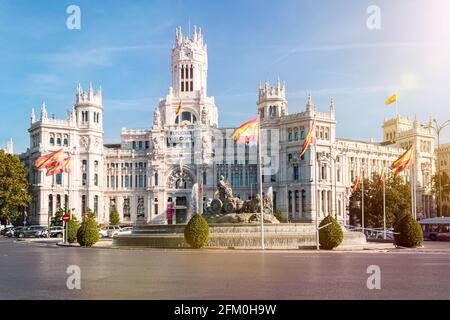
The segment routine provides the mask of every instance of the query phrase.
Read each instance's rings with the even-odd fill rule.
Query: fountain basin
[[[113,246],[124,247],[174,248],[190,248],[184,239],[184,231],[185,225],[142,225],[135,227],[131,235],[124,235],[113,237]],[[315,224],[309,223],[302,223],[282,224],[264,224],[265,240],[265,247],[269,249],[289,249],[308,248],[316,246],[316,241]],[[257,249],[261,248],[261,226],[258,224],[210,224],[210,240],[207,248],[226,248],[249,249]],[[344,240],[341,246],[361,245],[366,244],[366,238],[361,232],[350,232],[346,231],[344,234]]]

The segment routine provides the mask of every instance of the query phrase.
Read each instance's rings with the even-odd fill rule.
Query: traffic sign
[[[65,214],[64,216],[63,214],[63,221],[66,222],[70,221],[70,215],[69,214]]]

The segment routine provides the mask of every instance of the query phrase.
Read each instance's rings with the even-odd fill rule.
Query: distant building
[[[439,171],[439,168],[441,172],[445,172],[450,178],[450,143],[446,143],[448,144],[441,144],[439,148],[440,149],[436,148],[436,166]],[[442,213],[445,217],[450,215],[450,197],[443,196],[442,199],[443,204],[442,207]],[[438,197],[438,195],[435,196]]]
[[[14,146],[12,138],[9,139],[11,140],[9,140],[5,149],[0,148],[1,151],[2,149],[5,153],[10,154],[14,154]]]
[[[91,84],[86,92],[78,85],[74,104],[66,120],[49,119],[45,103],[41,107],[39,119],[32,110],[30,128],[30,148],[22,157],[28,165],[33,199],[29,217],[36,223],[46,223],[49,215],[53,215],[58,208],[76,208],[75,214],[79,215],[89,207],[94,211],[99,222],[108,222],[110,209],[117,208],[123,222],[134,222],[140,219],[150,223],[167,223],[166,209],[169,203],[174,203],[174,222],[183,224],[195,210],[191,195],[192,187],[196,182],[203,185],[203,203],[213,198],[217,183],[222,175],[229,181],[236,195],[245,200],[255,196],[258,186],[256,146],[236,145],[230,138],[233,129],[219,128],[219,112],[214,98],[207,95],[208,56],[202,33],[195,28],[190,38],[182,35],[181,28],[177,28],[171,66],[172,84],[165,98],[161,99],[154,112],[153,121],[150,128],[138,130],[122,129],[120,143],[105,145],[103,141],[103,104],[101,90],[95,91]],[[430,216],[434,214],[433,198],[430,190],[431,175],[435,172],[433,132],[418,122],[399,117],[383,122],[383,141],[379,143],[336,138],[335,106],[332,99],[326,112],[320,112],[309,95],[304,112],[289,115],[285,85],[278,80],[273,86],[268,82],[258,88],[255,116],[260,113],[262,130],[263,188],[274,187],[274,209],[281,209],[292,221],[311,222],[331,214],[344,223],[348,222],[349,195],[353,181],[364,172],[366,177],[387,167],[412,143],[417,151],[414,168],[417,182],[417,206],[419,216]],[[34,168],[33,163],[38,157],[61,148],[72,157],[72,173],[48,177]],[[316,125],[316,144],[311,146],[300,160],[299,155],[303,141],[314,121]],[[251,120],[237,117],[236,124]]]

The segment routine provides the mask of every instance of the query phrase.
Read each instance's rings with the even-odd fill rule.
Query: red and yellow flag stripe
[[[408,169],[412,162],[413,156],[413,146],[410,146],[401,156],[390,165],[390,169],[395,172],[394,173],[396,177],[397,176],[403,171],[407,169]]]
[[[315,121],[310,128],[310,129],[306,138],[302,145],[302,148],[299,157],[300,158],[304,155],[308,148],[311,143],[314,143],[314,137],[313,137],[315,129]]]
[[[69,156],[61,161],[57,162],[53,162],[50,166],[46,168],[47,170],[47,176],[50,176],[63,173],[66,172],[66,173],[70,173],[71,169],[71,159]]]
[[[53,163],[57,161],[61,161],[61,159],[63,156],[62,148],[58,150],[43,156],[39,157],[35,162],[35,167],[38,169],[42,169],[47,168],[47,167],[52,165]]]
[[[237,144],[241,144],[249,142],[253,142],[257,140],[258,139],[258,135],[259,127],[258,118],[255,118],[243,124],[238,128],[235,130],[231,137]]]

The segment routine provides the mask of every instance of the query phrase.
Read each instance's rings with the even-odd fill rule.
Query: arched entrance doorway
[[[189,214],[189,196],[191,192],[193,184],[193,176],[186,167],[181,167],[183,168],[178,168],[172,171],[167,181],[168,195],[168,201],[173,203],[173,222],[177,224],[184,224],[188,222]]]
[[[176,198],[175,205],[174,210],[175,208],[175,218],[176,224],[182,224],[187,223],[188,212],[187,207],[188,209],[187,197],[183,196]]]

